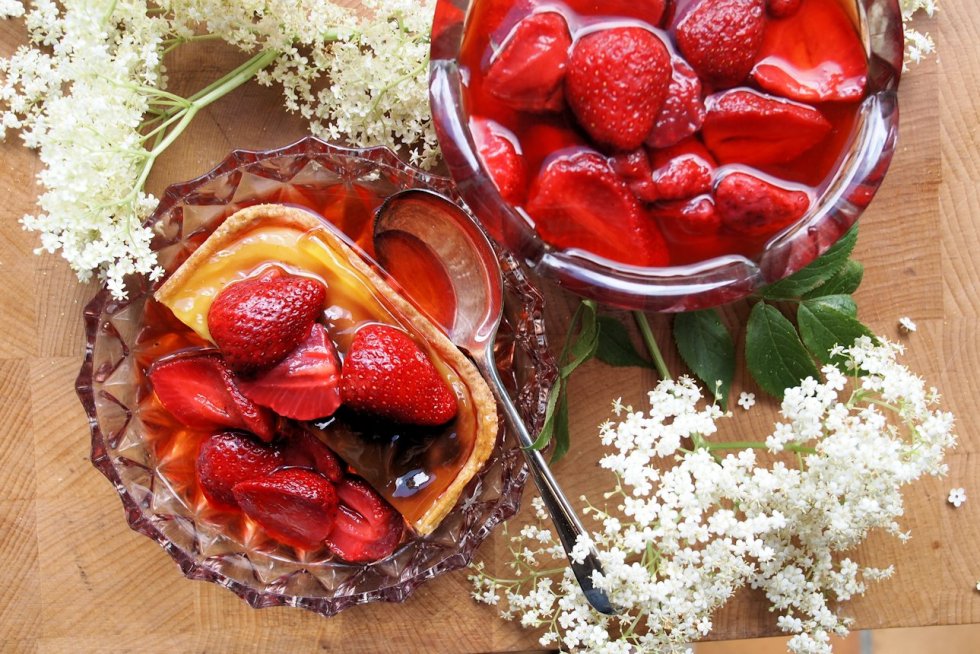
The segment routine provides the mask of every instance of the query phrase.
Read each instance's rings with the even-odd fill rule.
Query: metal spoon
[[[374,227],[374,243],[379,262],[389,270],[413,268],[402,259],[409,252],[430,259],[420,263],[431,268],[436,264],[446,271],[446,280],[455,296],[455,313],[447,326],[452,342],[469,355],[490,385],[511,429],[516,432],[531,473],[565,550],[569,555],[578,537],[587,533],[553,476],[541,452],[530,448],[534,441],[502,383],[493,355],[495,336],[502,317],[502,278],[498,260],[487,238],[466,212],[442,196],[432,192],[413,189],[391,195],[378,211]],[[590,548],[590,552],[580,564],[569,558],[569,563],[589,603],[599,612],[612,615],[616,613],[605,592],[592,584],[592,572],[602,570],[595,548]],[[411,277],[405,274],[403,283],[411,292]]]

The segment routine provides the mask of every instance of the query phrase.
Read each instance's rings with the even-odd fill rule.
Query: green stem
[[[710,450],[749,449],[769,449],[765,442],[753,441],[731,441],[729,442],[721,442],[707,443],[703,446]],[[806,454],[812,454],[816,452],[815,448],[792,443],[784,445],[783,449],[792,452]]]
[[[663,379],[673,379],[663,357],[659,347],[653,334],[646,316],[642,311],[633,311],[633,317],[639,329],[644,342],[648,350],[660,376]]]

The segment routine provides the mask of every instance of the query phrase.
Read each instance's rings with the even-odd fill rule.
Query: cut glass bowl
[[[103,288],[84,310],[87,346],[76,388],[92,428],[92,464],[110,480],[120,496],[129,526],[159,543],[188,578],[214,582],[229,589],[254,607],[295,605],[328,616],[353,605],[376,601],[402,601],[425,580],[467,565],[479,545],[498,523],[516,513],[527,473],[516,437],[502,426],[495,449],[483,470],[467,487],[456,506],[433,535],[409,539],[390,557],[374,564],[357,565],[299,554],[287,547],[248,547],[226,535],[171,484],[143,433],[138,400],[150,391],[134,352],[150,297],[159,284],[136,277],[128,281],[128,300],[119,301]],[[234,151],[212,171],[194,180],[169,187],[148,224],[155,234],[153,246],[169,275],[223,219],[244,206],[266,202],[291,203],[322,212],[341,201],[350,212],[370,215],[385,196],[406,188],[428,188],[460,201],[450,180],[410,167],[385,148],[346,149],[309,137],[289,146],[264,152]],[[557,372],[545,338],[542,298],[509,254],[499,254],[505,285],[505,316],[496,345],[497,361],[528,425],[537,430],[543,420],[547,396]],[[370,239],[371,219],[338,225],[353,241]]]

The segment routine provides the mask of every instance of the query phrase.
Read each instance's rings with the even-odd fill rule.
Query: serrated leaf
[[[857,236],[857,226],[855,225],[840,239],[821,256],[807,266],[788,277],[762,289],[761,294],[764,298],[774,300],[788,300],[797,299],[833,277],[842,269],[856,244]]]
[[[860,336],[873,336],[872,332],[856,318],[856,307],[849,295],[835,295],[806,300],[800,303],[797,314],[800,334],[807,349],[824,363],[831,363],[843,368],[845,363],[842,357],[831,357],[830,352],[835,345],[849,346]]]
[[[709,391],[713,393],[723,408],[727,407],[727,402],[735,372],[735,349],[733,339],[721,320],[716,310],[706,310],[677,314],[674,319],[673,334],[675,343],[682,358],[692,373],[706,385]],[[716,381],[721,381],[721,385],[717,386]]]
[[[860,262],[849,259],[839,271],[827,281],[814,289],[804,294],[804,298],[810,298],[837,295],[849,295],[855,292],[863,279],[864,267]]]
[[[653,368],[653,364],[641,356],[636,349],[625,326],[618,320],[610,316],[598,316],[598,345],[596,351],[596,358],[609,365],[619,367],[638,367]]]
[[[760,387],[768,393],[781,398],[786,389],[797,385],[807,376],[819,378],[819,372],[791,322],[774,307],[763,302],[759,302],[753,307],[747,324],[745,357],[748,370]]]

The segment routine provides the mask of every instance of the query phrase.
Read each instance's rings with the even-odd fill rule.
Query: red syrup
[[[643,262],[636,261],[636,243],[628,230],[617,243],[591,246],[587,235],[568,241],[554,240],[551,230],[538,230],[543,239],[560,248],[578,247],[620,262],[656,266],[689,264],[724,255],[758,256],[767,240],[793,222],[774,222],[771,229],[742,229],[713,217],[713,226],[688,228],[675,219],[679,205],[703,199],[708,207],[714,206],[713,192],[727,173],[744,172],[789,193],[805,194],[804,206],[810,207],[835,171],[847,149],[864,92],[867,62],[856,26],[855,6],[848,0],[802,0],[797,13],[780,19],[763,10],[765,29],[754,63],[760,67],[736,83],[717,85],[702,76],[700,97],[709,108],[721,94],[737,89],[774,97],[775,102],[804,106],[818,113],[828,126],[817,142],[786,161],[746,163],[751,157],[751,146],[740,147],[747,155],[714,156],[711,189],[689,200],[670,201],[639,198],[641,227],[656,244],[657,257]],[[489,70],[523,20],[535,13],[556,12],[565,18],[574,50],[583,38],[602,30],[638,26],[655,34],[665,45],[674,64],[684,57],[678,45],[677,31],[687,15],[713,0],[677,0],[664,6],[659,2],[627,2],[620,0],[481,0],[474,4],[468,17],[460,58],[464,82],[462,101],[480,150],[479,134],[489,124],[493,133],[505,135],[520,161],[498,174],[485,162],[500,189],[507,187],[506,199],[536,223],[538,217],[529,208],[543,171],[558,158],[574,157],[576,153],[596,152],[610,159],[630,153],[595,141],[582,126],[566,100],[560,111],[526,110],[494,93],[487,83]],[[706,144],[704,129],[699,129],[683,143],[701,147]],[[744,129],[765,141],[768,129],[749,121]],[[642,147],[651,162],[668,148]],[[830,93],[819,84],[832,79]],[[575,211],[570,211],[568,220],[575,221]],[[568,93],[567,70],[564,89]]]
[[[346,465],[346,473],[362,477],[399,511],[409,525],[418,520],[450,484],[470,454],[477,429],[475,413],[469,395],[458,389],[459,415],[446,425],[431,428],[398,426],[357,414],[342,407],[329,419],[300,424],[280,417],[276,446],[283,446],[295,428],[305,428],[330,447]],[[215,430],[190,428],[173,417],[154,395],[146,372],[155,361],[181,352],[215,352],[215,347],[179,320],[169,308],[151,298],[147,302],[133,352],[138,371],[139,411],[143,437],[164,482],[197,519],[210,524],[230,538],[252,548],[271,551],[281,546],[238,509],[223,507],[209,501],[199,484],[195,464],[201,445]],[[340,185],[317,191],[287,187],[251,203],[276,202],[302,206],[323,214],[367,251],[373,251],[371,231],[374,212],[384,199],[363,188]],[[397,312],[385,298],[376,293],[346,306],[331,302],[329,294],[322,320],[342,361],[357,328],[370,322],[390,322]],[[449,283],[444,277],[433,276],[431,283],[413,286],[407,291],[433,294],[431,299],[441,297],[440,308],[429,310],[437,320],[456,306],[441,294]],[[417,306],[433,306],[427,297],[412,298]],[[420,334],[402,325],[419,344],[425,341]],[[197,245],[208,235],[204,233],[190,237]]]

